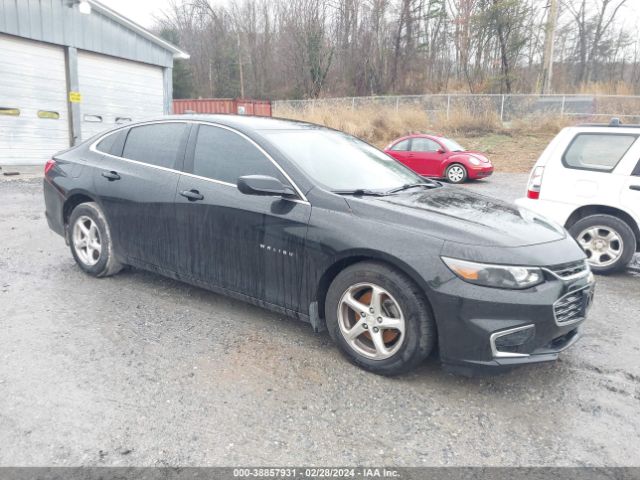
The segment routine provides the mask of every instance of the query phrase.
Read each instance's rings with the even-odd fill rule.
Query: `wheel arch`
[[[409,278],[419,289],[423,294],[435,323],[437,323],[431,301],[428,294],[428,288],[426,283],[422,277],[409,265],[393,256],[383,252],[367,250],[350,251],[342,255],[326,268],[318,281],[314,301],[316,301],[318,306],[318,315],[323,322],[325,321],[325,302],[328,291],[331,284],[338,274],[346,268],[357,263],[368,261],[372,261],[384,264],[387,266],[400,272]]]
[[[627,223],[634,233],[636,240],[636,250],[640,250],[640,227],[633,217],[626,212],[618,208],[604,205],[594,205],[581,206],[573,212],[572,212],[565,223],[565,228],[568,229],[578,221],[591,215],[604,214],[614,216]]]
[[[79,205],[83,203],[92,202],[98,202],[93,195],[83,190],[79,190],[77,191],[72,191],[68,196],[63,205],[63,216],[62,220],[65,227],[68,225],[68,221],[73,210]]]

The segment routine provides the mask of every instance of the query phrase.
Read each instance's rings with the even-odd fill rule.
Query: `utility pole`
[[[242,54],[241,50],[240,33],[238,28],[237,31],[237,36],[238,58],[239,67],[240,87],[240,98],[244,98],[244,78],[243,71]]]
[[[546,94],[551,92],[551,85],[553,73],[553,64],[555,37],[555,32],[557,23],[558,11],[558,0],[550,0],[547,21],[545,31],[545,37],[543,59],[543,66],[541,86],[541,93]]]

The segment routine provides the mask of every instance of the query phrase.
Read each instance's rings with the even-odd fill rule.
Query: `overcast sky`
[[[162,16],[162,10],[168,7],[170,0],[98,0],[102,3],[144,27],[150,28],[154,23],[154,16]],[[640,0],[627,0],[627,6],[623,8],[624,14],[619,16],[619,20],[625,21],[630,28],[640,20]],[[221,3],[219,1],[213,3]]]

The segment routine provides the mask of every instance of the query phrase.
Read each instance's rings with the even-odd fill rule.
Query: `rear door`
[[[585,131],[579,131],[569,142],[558,161],[548,163],[545,169],[541,191],[541,198],[565,202],[569,200],[577,205],[607,205],[620,208],[620,192],[628,188],[629,176],[640,154],[640,142],[637,142],[638,132],[620,129],[602,128]]]
[[[640,159],[631,172],[622,188],[621,197],[621,202],[623,209],[633,216],[640,227]]]
[[[306,201],[281,198],[277,196],[255,196],[242,194],[237,188],[237,178],[246,175],[266,175],[278,178],[285,183],[290,184],[279,168],[259,148],[243,135],[225,127],[201,124],[193,127],[198,130],[192,134],[185,167],[186,173],[179,179],[177,205],[181,249],[185,254],[181,256],[180,273],[210,286],[219,287],[295,311],[299,310],[299,299],[304,263],[304,244],[311,207]],[[195,193],[200,198],[187,198]]]
[[[128,129],[123,144],[110,147],[112,153],[105,154],[94,172],[94,185],[110,225],[116,250],[133,263],[142,263],[148,268],[173,272],[177,269],[179,251],[175,218],[175,196],[190,126],[187,122],[163,122],[139,125]]]
[[[443,175],[440,169],[440,164],[444,154],[438,152],[442,149],[440,144],[435,141],[428,138],[420,137],[414,137],[411,144],[412,160],[415,166],[413,169],[421,175],[434,177]]]

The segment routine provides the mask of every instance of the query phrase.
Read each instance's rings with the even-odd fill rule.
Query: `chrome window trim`
[[[502,352],[496,349],[495,340],[500,337],[503,336],[520,331],[532,328],[534,328],[534,324],[530,324],[525,326],[517,327],[505,330],[498,331],[491,334],[490,339],[490,343],[492,354],[494,358],[518,358],[531,356],[529,354],[525,354],[509,352]]]
[[[584,290],[589,289],[593,287],[593,283],[590,283],[582,287],[572,290],[568,292],[559,298],[553,303],[552,307],[554,318],[556,325],[562,327],[572,325],[582,321],[587,317],[583,316],[579,317],[571,321],[563,322],[559,322],[557,318],[555,308],[556,310],[556,304],[563,300],[566,297],[575,294]]]
[[[168,123],[201,124],[225,129],[239,135],[250,143],[256,148],[279,170],[294,189],[300,198],[296,199],[283,197],[284,199],[304,204],[310,205],[309,201],[296,184],[286,172],[264,149],[248,136],[230,127],[213,122],[198,120],[167,119],[169,120],[157,120],[125,125],[102,135],[94,142],[90,145],[89,150],[97,154],[106,156],[140,165],[158,169],[196,178],[218,184],[237,188],[236,184],[197,175],[169,168],[151,164],[110,154],[97,149],[97,145],[105,138],[118,132],[126,128],[135,128],[139,126]]]

